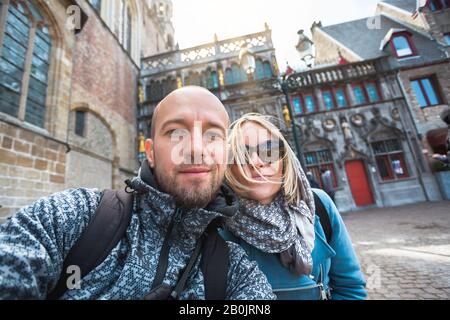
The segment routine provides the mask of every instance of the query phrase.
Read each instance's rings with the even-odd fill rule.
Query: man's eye
[[[222,135],[218,133],[207,133],[206,135],[207,141],[216,141],[222,139]]]
[[[174,129],[166,132],[166,134],[170,136],[173,140],[175,140],[179,141],[185,138],[189,134],[185,131],[187,130],[179,129]]]

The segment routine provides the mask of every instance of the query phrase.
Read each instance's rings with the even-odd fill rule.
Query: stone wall
[[[0,219],[0,223],[8,216],[16,212],[22,207],[31,203],[39,198],[64,189],[65,185],[65,177],[66,156],[67,147],[62,141],[56,141],[45,135],[40,135],[35,132],[6,122],[0,121]]]

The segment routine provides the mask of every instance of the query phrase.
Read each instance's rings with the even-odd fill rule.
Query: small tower
[[[156,18],[159,25],[161,29],[164,33],[163,35],[167,50],[175,50],[174,32],[174,28],[172,24],[173,9],[173,5],[171,0],[149,0],[150,7],[153,14]]]

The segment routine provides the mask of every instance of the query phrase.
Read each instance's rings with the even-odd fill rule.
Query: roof
[[[417,0],[383,0],[382,3],[385,3],[396,7],[412,13],[416,10],[417,4]]]
[[[383,45],[384,50],[380,50],[380,46],[388,36],[391,29],[399,29],[406,30],[410,32],[419,56],[417,57],[405,59],[396,59],[392,60],[393,66],[407,66],[417,64],[421,64],[446,59],[445,51],[434,39],[419,32],[410,26],[393,20],[383,15],[376,17],[371,17],[319,28],[324,32],[341,44],[352,51],[364,60],[379,58],[385,56],[390,56],[389,46]],[[380,21],[374,20],[379,17]]]

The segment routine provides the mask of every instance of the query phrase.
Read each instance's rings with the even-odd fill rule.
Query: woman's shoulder
[[[328,209],[328,207],[335,206],[333,201],[330,197],[324,190],[316,188],[311,188],[312,192],[316,194],[319,198],[325,207]]]

